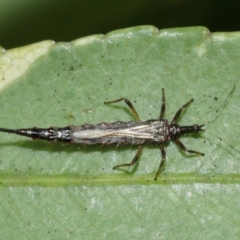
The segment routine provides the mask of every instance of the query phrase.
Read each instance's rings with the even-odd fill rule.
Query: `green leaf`
[[[185,153],[172,142],[166,145],[167,159],[164,171],[156,182],[153,180],[161,158],[158,146],[148,146],[144,147],[139,163],[133,167],[113,172],[112,167],[117,164],[130,162],[137,150],[137,146],[83,146],[35,141],[16,135],[1,133],[0,142],[0,239],[184,239],[233,239],[239,237],[240,194],[239,127],[240,120],[239,99],[240,33],[211,33],[203,27],[158,30],[154,27],[145,26],[114,31],[106,35],[96,35],[76,40],[70,43],[56,43],[46,41],[32,45],[7,51],[2,50],[0,57],[0,107],[1,111],[0,126],[6,128],[17,128],[80,125],[86,123],[113,122],[118,120],[125,121],[133,120],[134,116],[124,103],[119,103],[109,106],[102,104],[106,100],[114,100],[121,97],[126,97],[132,101],[142,120],[158,118],[161,105],[161,89],[165,87],[166,101],[166,109],[165,118],[171,121],[177,110],[192,98],[196,99],[180,118],[180,125],[206,124],[205,128],[209,132],[180,138],[187,148],[205,153],[205,158]],[[224,105],[222,105],[233,88],[236,83],[236,89]],[[224,141],[220,141],[215,135],[221,137]]]

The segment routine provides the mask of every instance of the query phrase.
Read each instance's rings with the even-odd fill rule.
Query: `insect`
[[[206,130],[202,129],[206,124],[199,125],[197,124],[186,126],[181,126],[178,124],[178,120],[183,110],[189,106],[194,100],[192,99],[182,106],[176,113],[171,122],[165,119],[164,120],[165,106],[165,92],[163,87],[162,92],[162,102],[160,114],[158,119],[153,119],[142,122],[132,103],[126,98],[121,98],[116,100],[104,102],[106,104],[110,104],[124,101],[128,106],[136,118],[136,121],[125,122],[121,121],[111,123],[87,124],[80,126],[69,126],[61,128],[57,127],[43,128],[37,128],[37,127],[22,129],[12,129],[0,128],[0,132],[12,133],[32,138],[33,139],[39,139],[46,140],[50,142],[61,142],[76,143],[86,145],[100,144],[103,145],[116,144],[117,146],[126,144],[139,145],[136,154],[130,163],[120,164],[113,167],[113,169],[117,169],[121,167],[133,166],[138,160],[144,144],[153,144],[159,146],[162,157],[154,179],[156,181],[160,173],[166,160],[166,153],[164,148],[164,144],[172,141],[176,143],[183,151],[199,155],[204,156],[204,153],[187,149],[183,143],[178,139],[183,135],[190,133],[198,133]],[[218,111],[223,107],[227,100],[235,89],[235,84],[234,86],[224,103],[217,111]]]

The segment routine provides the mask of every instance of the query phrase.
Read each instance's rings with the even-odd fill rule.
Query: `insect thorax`
[[[156,143],[160,143],[167,142],[171,139],[170,130],[169,122],[167,120],[163,119],[164,120],[149,120],[145,122],[149,124],[149,131],[152,135],[153,137],[153,141],[150,141],[151,144],[151,142]]]

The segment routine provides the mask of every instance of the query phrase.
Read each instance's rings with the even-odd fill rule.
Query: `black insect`
[[[98,144],[104,145],[115,144],[118,146],[128,144],[135,145],[139,145],[136,155],[130,163],[122,164],[112,167],[115,169],[122,167],[134,165],[138,160],[144,144],[151,144],[158,145],[161,151],[162,158],[155,177],[155,181],[160,173],[166,159],[166,153],[164,148],[164,144],[170,141],[174,141],[180,148],[186,152],[204,156],[203,153],[193,150],[188,150],[179,139],[181,135],[192,133],[198,133],[206,130],[202,129],[205,124],[200,125],[196,124],[188,126],[180,126],[177,122],[183,110],[194,101],[192,99],[182,106],[176,113],[172,121],[170,123],[167,119],[163,119],[165,111],[165,93],[163,88],[162,90],[162,104],[160,114],[158,119],[148,120],[142,123],[137,112],[130,101],[126,98],[122,98],[112,101],[105,102],[105,104],[109,104],[124,101],[131,110],[136,118],[136,121],[124,122],[120,121],[111,123],[87,124],[80,126],[68,126],[63,128],[53,127],[45,129],[36,127],[25,129],[10,129],[0,128],[1,133],[2,132],[12,133],[38,139],[46,140],[51,142],[55,142],[57,141],[62,142],[75,143],[87,145]],[[229,98],[235,87],[235,84],[233,89],[225,101]]]

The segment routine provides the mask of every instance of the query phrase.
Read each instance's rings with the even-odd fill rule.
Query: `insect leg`
[[[204,156],[206,154],[196,151],[192,150],[188,150],[184,145],[179,139],[175,139],[176,144],[183,150],[186,152],[193,153]]]
[[[160,145],[160,147],[162,158],[157,172],[154,179],[156,182],[158,175],[159,177],[159,175],[164,164],[166,159],[166,153],[163,145]]]
[[[191,100],[182,106],[177,112],[174,117],[172,121],[172,123],[177,122],[177,121],[180,116],[182,112],[188,105],[194,101],[194,99],[191,99]]]
[[[135,164],[138,160],[142,150],[143,146],[144,145],[140,145],[138,148],[137,152],[135,156],[131,162],[126,164],[122,164],[114,166],[113,169],[114,170],[120,167],[131,166]]]
[[[125,101],[125,102],[131,110],[133,113],[138,122],[140,122],[140,118],[132,103],[126,98],[121,98],[116,100],[104,102],[106,104],[117,103],[115,102]]]
[[[164,88],[162,88],[162,103],[161,110],[159,118],[159,120],[162,120],[165,112],[165,95]]]

